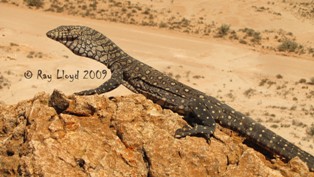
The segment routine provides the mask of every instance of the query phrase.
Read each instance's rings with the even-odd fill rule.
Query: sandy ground
[[[147,27],[143,27],[113,23],[97,20],[18,8],[7,4],[0,4],[0,89],[0,101],[10,105],[22,100],[31,98],[37,93],[43,91],[50,93],[54,89],[58,89],[67,94],[96,87],[109,78],[110,73],[103,79],[83,79],[85,70],[95,73],[106,69],[103,65],[94,61],[74,55],[70,51],[60,44],[47,38],[45,34],[48,30],[64,24],[77,24],[89,26],[100,31],[109,37],[130,55],[158,69],[171,75],[186,84],[218,98],[238,110],[249,115],[279,134],[314,155],[314,137],[310,130],[314,131],[314,86],[306,83],[299,83],[300,79],[310,80],[314,75],[314,61],[295,57],[287,57],[265,52],[256,52],[248,48],[233,43],[218,39],[204,39],[190,35]],[[57,70],[72,74],[79,73],[79,78],[74,80],[61,78],[57,78]],[[123,87],[105,94],[109,96],[132,93]],[[51,80],[38,77],[38,71],[52,76]],[[33,75],[31,79],[25,79],[25,73],[28,77],[31,71]]]

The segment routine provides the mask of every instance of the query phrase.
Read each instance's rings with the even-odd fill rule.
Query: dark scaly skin
[[[71,50],[75,54],[93,59],[102,63],[108,67],[111,71],[112,75],[110,79],[97,88],[76,93],[79,95],[88,95],[105,93],[116,88],[121,84],[136,93],[140,93],[144,95],[149,99],[162,106],[187,117],[190,125],[176,131],[175,137],[179,138],[191,135],[202,135],[209,139],[213,134],[216,122],[222,125],[238,132],[270,152],[279,155],[284,159],[289,160],[296,156],[298,156],[307,163],[310,171],[314,171],[314,157],[255,121],[214,98],[179,82],[173,79],[153,68],[135,59],[127,54],[123,51],[109,39],[102,34],[88,27],[82,26],[61,26],[46,33],[48,37],[63,44]]]

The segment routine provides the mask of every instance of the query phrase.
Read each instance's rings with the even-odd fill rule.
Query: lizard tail
[[[235,124],[228,124],[229,120],[228,120],[227,124],[231,129],[236,130],[242,134],[246,135],[249,139],[251,141],[257,144],[262,148],[270,152],[277,154],[283,158],[283,159],[288,161],[297,156],[302,160],[307,163],[308,167],[309,167],[310,171],[314,171],[314,156],[302,150],[282,137],[276,134],[272,131],[264,126],[258,123],[250,117],[245,116],[239,112],[235,112],[231,117],[237,116],[238,118],[233,120],[242,120]]]

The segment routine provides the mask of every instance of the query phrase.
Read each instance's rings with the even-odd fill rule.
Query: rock
[[[296,157],[287,164],[277,160],[273,162],[266,159],[264,155],[245,145],[237,135],[229,135],[218,129],[215,133],[217,139],[213,138],[209,145],[204,138],[196,137],[188,137],[180,139],[174,138],[175,130],[187,124],[179,115],[167,109],[163,109],[141,95],[132,95],[110,99],[106,97],[97,95],[91,96],[73,96],[67,97],[57,91],[51,96],[45,93],[38,94],[33,99],[21,102],[15,105],[0,105],[0,173],[4,176],[65,176],[69,177],[90,176],[118,177],[129,176],[148,176],[152,177],[173,176],[259,176],[298,176],[302,177],[314,176],[314,173],[310,173],[302,161]]]
[[[68,108],[69,106],[69,102],[64,94],[63,94],[56,90],[54,90],[50,97],[49,102],[49,106],[54,107],[54,108],[58,114],[62,112]]]

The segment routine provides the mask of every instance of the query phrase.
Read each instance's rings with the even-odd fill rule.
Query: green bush
[[[278,46],[278,50],[280,51],[284,51],[293,52],[297,49],[298,45],[297,43],[291,40],[285,40]]]

